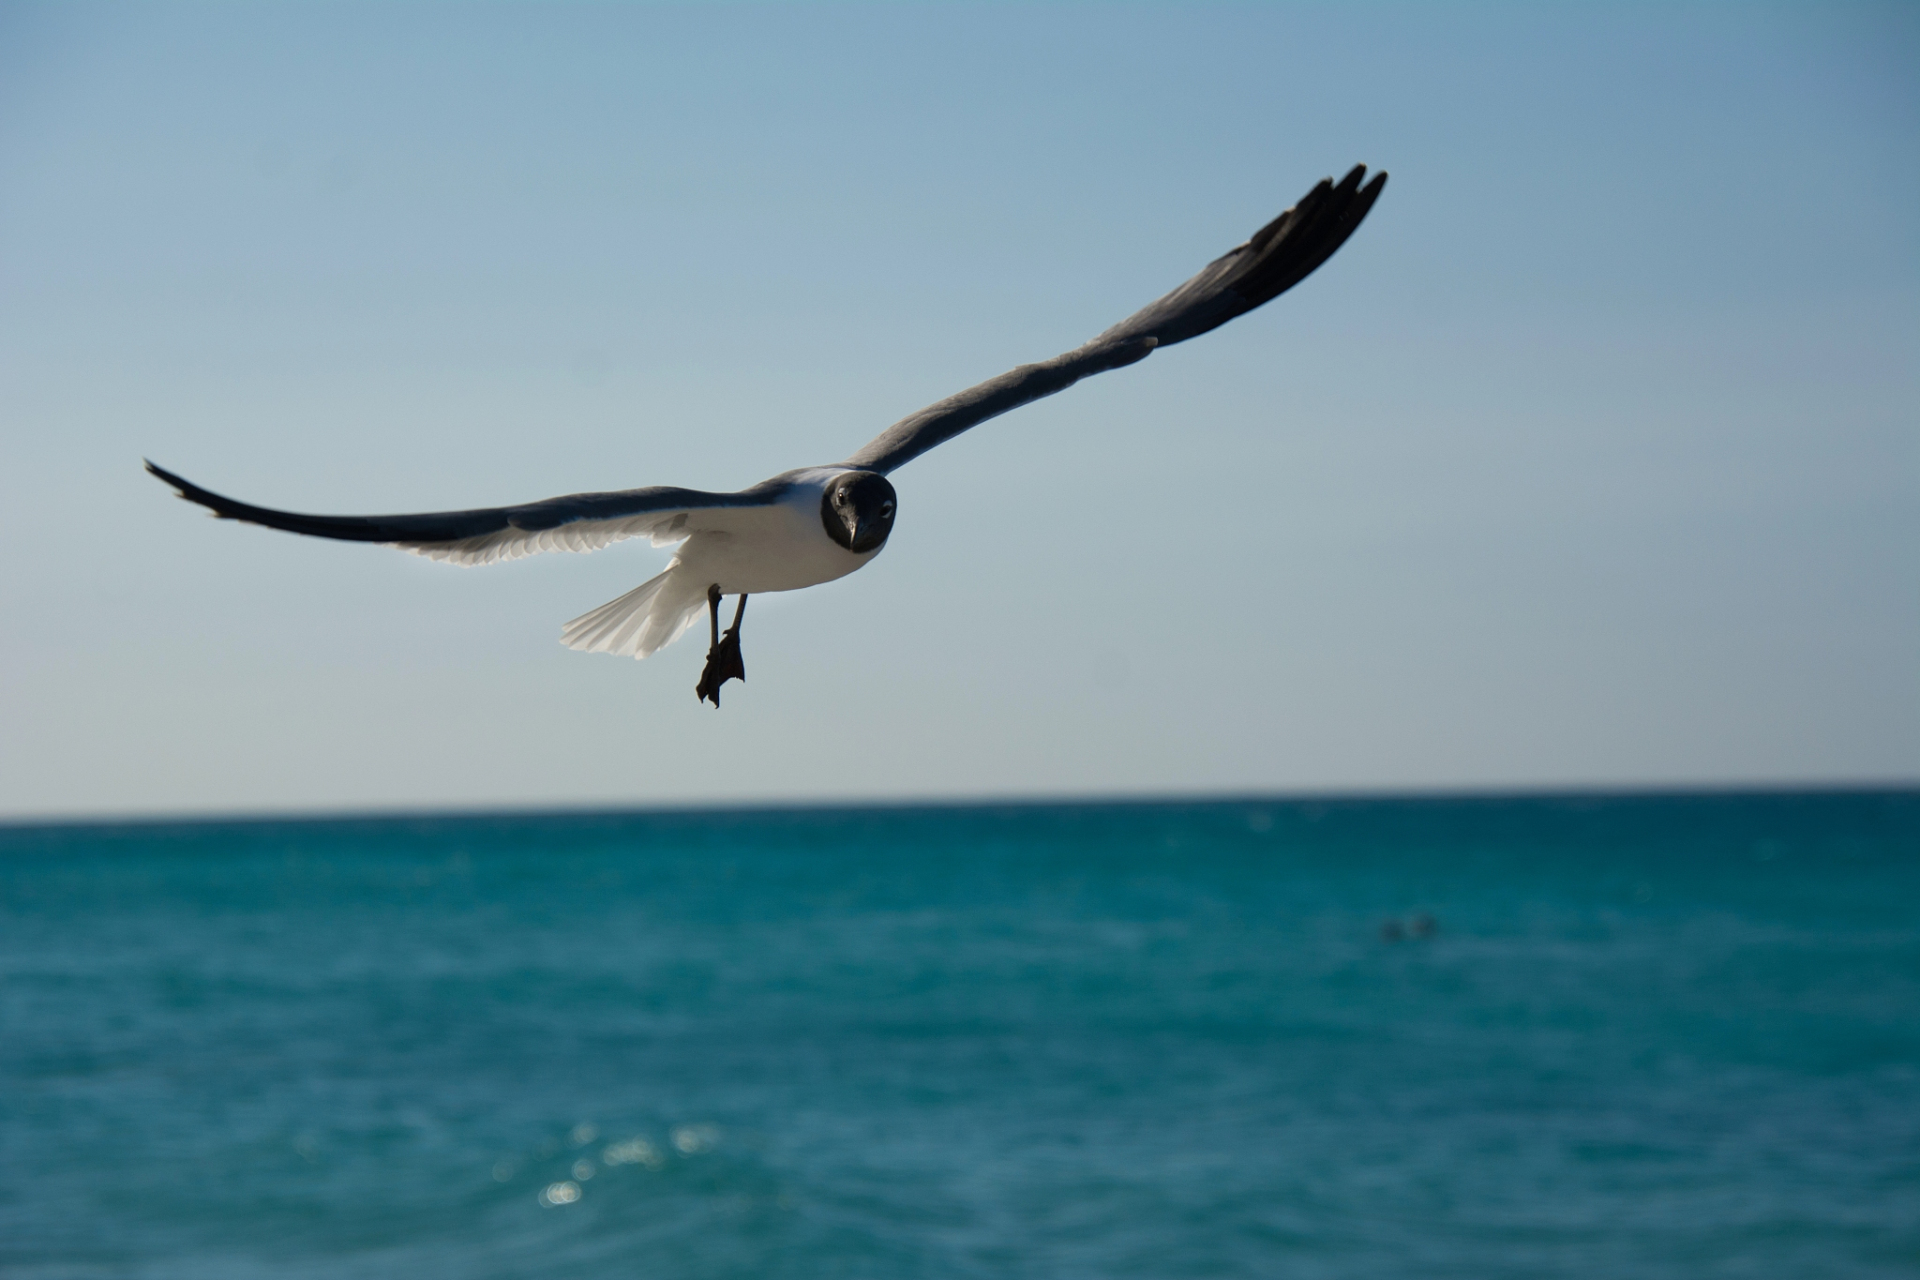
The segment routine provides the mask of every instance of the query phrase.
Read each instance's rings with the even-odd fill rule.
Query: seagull
[[[718,709],[722,684],[746,678],[739,633],[748,595],[808,588],[844,577],[869,563],[887,543],[899,506],[890,473],[974,426],[1097,374],[1139,362],[1156,350],[1199,336],[1269,301],[1304,279],[1338,250],[1370,211],[1388,177],[1359,165],[1337,183],[1324,178],[1296,204],[1183,284],[1085,344],[1051,360],[1023,365],[927,407],[888,428],[842,463],[789,470],[738,492],[718,493],[663,486],[568,495],[516,506],[433,513],[374,516],[309,515],[254,506],[211,492],[148,461],[146,470],[216,516],[316,537],[380,544],[439,561],[472,567],[553,551],[591,552],[628,538],[647,537],[655,546],[679,546],[667,569],[634,589],[564,625],[560,640],[571,649],[645,659],[694,625],[704,604],[710,622],[710,647],[696,695]],[[720,630],[721,599],[738,596],[729,628]]]

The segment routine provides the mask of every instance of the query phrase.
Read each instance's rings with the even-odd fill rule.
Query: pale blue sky
[[[1906,780],[1920,776],[1920,25],[1899,6],[572,7],[329,5],[0,7],[0,539],[0,814],[1073,793]],[[346,513],[486,505],[655,482],[730,489],[791,466],[839,459],[901,415],[1014,364],[1075,346],[1227,249],[1318,180],[1362,161],[1394,175],[1370,222],[1318,275],[1258,314],[975,431],[896,474],[903,512],[887,553],[843,583],[753,603],[744,639],[751,679],[716,713],[695,703],[699,636],[641,664],[561,649],[559,624],[656,573],[666,554],[636,544],[473,571],[207,520],[138,471],[143,453],[213,488],[265,504]]]

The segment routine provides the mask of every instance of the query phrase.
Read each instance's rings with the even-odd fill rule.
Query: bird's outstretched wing
[[[761,507],[777,502],[788,486],[778,478],[736,493],[711,493],[671,487],[650,487],[617,492],[574,494],[517,506],[449,512],[375,516],[318,516],[257,507],[208,491],[147,461],[146,470],[176,489],[182,498],[209,508],[216,516],[323,538],[386,544],[424,557],[464,565],[480,565],[551,551],[593,551],[625,538],[649,536],[657,545],[680,541],[695,530],[702,512],[723,508]]]
[[[1173,291],[1075,350],[1045,362],[1025,365],[932,405],[895,424],[847,460],[847,465],[887,473],[975,425],[1032,401],[1062,391],[1082,378],[1139,361],[1156,349],[1193,338],[1260,306],[1298,283],[1328,259],[1359,225],[1384,187],[1387,175],[1382,171],[1362,186],[1366,166],[1355,166],[1339,184],[1324,179],[1295,205]]]

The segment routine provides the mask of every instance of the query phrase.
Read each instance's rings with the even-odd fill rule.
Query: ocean
[[[0,1274],[18,1280],[142,1277],[874,1277],[1911,1277],[1920,1274],[1920,791],[1113,803],[0,826]]]

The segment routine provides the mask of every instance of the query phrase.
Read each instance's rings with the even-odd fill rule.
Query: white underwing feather
[[[476,567],[548,552],[592,552],[626,539],[645,536],[656,546],[675,544],[688,536],[688,511],[664,511],[607,520],[581,520],[543,530],[506,529],[453,542],[387,544],[414,555],[466,567]]]

